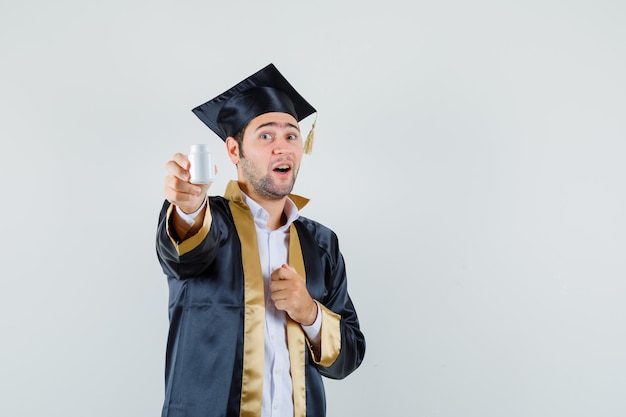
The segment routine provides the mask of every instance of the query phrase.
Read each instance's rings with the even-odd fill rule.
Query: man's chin
[[[271,198],[277,200],[281,199],[287,196],[292,192],[293,188],[293,183],[288,186],[276,186],[269,190],[265,190],[267,195],[266,196],[266,197]]]

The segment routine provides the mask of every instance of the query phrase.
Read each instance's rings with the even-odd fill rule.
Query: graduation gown
[[[260,417],[263,377],[265,308],[263,280],[252,213],[243,201],[237,181],[230,181],[224,197],[209,197],[211,216],[205,216],[205,222],[197,234],[180,243],[169,227],[168,220],[173,207],[166,200],[160,213],[156,244],[157,254],[169,286],[169,330],[166,356],[165,395],[162,417]],[[287,318],[287,337],[293,386],[294,417],[323,417],[327,413],[322,376],[337,379],[345,378],[361,364],[365,350],[365,342],[353,304],[348,294],[344,261],[339,249],[337,237],[329,228],[304,217],[299,217],[290,227],[289,262],[305,280],[310,295],[319,302],[322,314],[321,357],[315,357],[300,325]],[[300,209],[308,200],[291,194],[291,198]]]

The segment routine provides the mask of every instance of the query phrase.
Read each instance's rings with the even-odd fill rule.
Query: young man
[[[207,197],[208,185],[190,184],[189,161],[186,155],[177,154],[166,164],[165,201],[160,216],[157,237],[157,254],[169,284],[169,310],[170,326],[166,357],[164,417],[258,416],[265,417],[325,417],[326,407],[322,376],[338,379],[346,377],[361,364],[365,350],[365,342],[354,307],[347,291],[346,274],[336,235],[323,225],[299,215],[299,211],[309,200],[291,194],[299,168],[304,148],[298,122],[315,111],[271,64],[212,100],[194,109],[194,113],[225,142],[229,158],[237,168],[237,180],[228,184],[224,197]]]

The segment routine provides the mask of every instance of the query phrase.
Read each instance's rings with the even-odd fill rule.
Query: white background
[[[167,323],[167,287],[153,247],[166,161],[177,151],[187,152],[191,143],[209,142],[221,171],[211,193],[222,194],[227,181],[235,176],[220,141],[190,111],[271,61],[319,111],[315,151],[305,159],[295,192],[313,199],[302,213],[336,230],[348,267],[350,289],[368,342],[364,365],[343,381],[327,381],[328,416],[494,416],[626,416],[626,194],[624,189],[626,138],[626,7],[623,1],[355,1],[99,1],[0,1],[0,102],[2,251],[0,257],[0,416],[160,416]],[[306,133],[313,120],[301,124]]]

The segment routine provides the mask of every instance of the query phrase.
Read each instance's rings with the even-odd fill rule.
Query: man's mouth
[[[272,171],[280,178],[286,179],[292,177],[290,176],[295,175],[295,161],[288,156],[282,155],[271,161],[271,167]]]
[[[284,164],[283,164],[276,166],[274,169],[274,171],[282,173],[286,173],[290,171],[291,168],[290,165]]]

